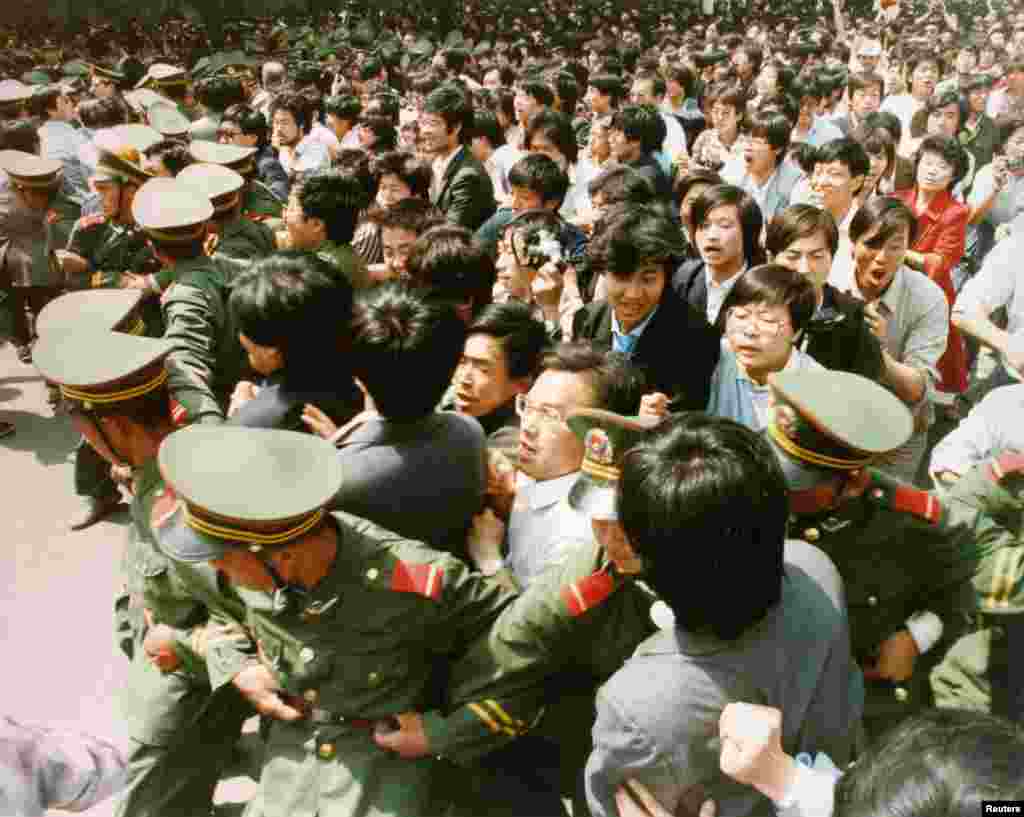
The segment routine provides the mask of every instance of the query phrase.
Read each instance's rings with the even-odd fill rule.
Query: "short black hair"
[[[560,206],[568,190],[569,182],[567,174],[547,155],[532,153],[521,158],[509,169],[508,178],[510,186],[521,187],[539,194],[543,202],[555,202]]]
[[[765,139],[771,147],[777,150],[776,159],[776,166],[784,161],[789,146],[793,123],[782,112],[772,109],[754,111],[748,118],[748,136]]]
[[[621,78],[612,74],[605,73],[591,76],[588,80],[588,86],[595,88],[602,94],[610,97],[612,107],[617,107],[625,96],[626,92]]]
[[[677,177],[673,185],[673,199],[677,207],[681,206],[683,201],[692,188],[696,185],[715,186],[723,183],[721,177],[717,172],[701,168],[696,168],[685,174]]]
[[[38,154],[40,149],[40,136],[36,126],[31,120],[20,119],[16,120],[5,120],[0,123],[0,149],[9,150],[19,150],[27,153]]]
[[[763,264],[749,269],[742,274],[727,296],[722,306],[722,314],[726,314],[732,307],[742,307],[752,304],[763,304],[769,306],[781,306],[787,309],[794,330],[797,334],[807,326],[817,307],[817,298],[813,284],[807,277],[796,271],[778,264]]]
[[[222,112],[232,105],[246,102],[245,91],[239,78],[219,75],[202,79],[195,86],[195,97],[203,106],[215,111]]]
[[[776,214],[766,229],[765,250],[774,257],[782,253],[795,242],[821,232],[825,235],[831,253],[834,257],[838,249],[839,239],[838,228],[834,219],[828,211],[808,204],[795,204]]]
[[[554,77],[553,83],[560,106],[560,111],[570,117],[574,115],[579,98],[580,87],[574,76],[566,71],[559,71]]]
[[[960,817],[983,813],[982,801],[1024,799],[1024,729],[1007,720],[981,712],[944,708],[924,710],[902,721],[869,747],[836,784],[834,815],[839,817],[927,817],[939,813]]]
[[[534,137],[538,134],[545,136],[563,155],[570,166],[576,164],[579,149],[571,117],[562,112],[545,109],[536,113],[529,119],[524,132],[523,143],[526,150],[531,150]]]
[[[362,111],[362,105],[360,101],[357,97],[350,95],[337,95],[329,96],[324,102],[324,109],[325,115],[332,115],[341,120],[348,120],[354,125],[360,118]]]
[[[395,284],[384,284],[364,292],[357,298],[353,311],[351,365],[353,374],[362,382],[379,412],[385,419],[397,421],[417,420],[432,413],[449,385],[463,350],[467,330],[450,304],[429,302],[419,294]]]
[[[592,200],[598,193],[604,196],[606,205],[629,204],[643,204],[654,201],[656,194],[654,187],[648,179],[633,168],[623,165],[614,164],[598,173],[588,184],[588,192]]]
[[[855,244],[864,236],[878,228],[874,240],[884,242],[905,225],[908,229],[908,246],[912,246],[916,239],[918,230],[918,222],[912,210],[899,199],[891,197],[875,197],[867,200],[856,213],[850,223],[849,232],[851,241]]]
[[[515,379],[535,377],[540,367],[541,357],[548,345],[547,331],[543,323],[536,318],[530,305],[516,301],[510,301],[503,303],[493,303],[484,308],[467,329],[467,337],[477,334],[486,335],[498,341],[502,348],[509,377]]]
[[[763,227],[763,217],[760,209],[755,200],[741,188],[726,183],[705,189],[693,202],[690,213],[690,234],[695,237],[698,229],[702,228],[713,210],[725,206],[733,206],[737,209],[741,225],[744,245],[744,256],[748,267],[763,263],[764,256],[760,241],[761,232]]]
[[[229,302],[230,310],[237,330],[258,344],[279,349],[284,359],[283,375],[287,384],[294,387],[311,387],[337,381],[340,374],[337,368],[348,362],[341,353],[346,350],[353,305],[353,290],[347,280],[334,274],[329,264],[314,255],[299,251],[287,251],[273,254],[256,262],[233,280]]]
[[[677,627],[687,632],[711,634],[732,642],[763,618],[782,596],[783,555],[788,515],[788,487],[772,448],[764,437],[733,421],[689,411],[669,418],[646,440],[624,454],[618,490],[618,517],[632,547],[644,562],[644,578],[674,612]],[[744,569],[734,576],[736,585],[729,594],[722,594],[717,579],[728,566],[743,563]],[[713,548],[701,543],[714,542]]]
[[[660,149],[667,133],[667,128],[657,109],[648,105],[625,105],[612,116],[611,129],[622,131],[627,140],[640,143],[640,149],[643,154],[650,154]]]
[[[397,145],[398,135],[396,129],[390,120],[384,117],[364,116],[360,119],[360,126],[374,133],[376,140],[370,149],[374,151],[393,151]]]
[[[292,189],[305,216],[322,220],[329,240],[339,245],[351,243],[359,214],[370,202],[370,196],[355,174],[341,170],[331,170],[310,175]]]
[[[866,177],[870,172],[870,160],[862,145],[854,139],[849,137],[843,137],[828,142],[818,147],[815,159],[815,164],[826,164],[839,162],[846,166],[853,178],[860,177]]]
[[[92,129],[96,129],[115,126],[126,122],[126,108],[114,97],[85,100],[78,105],[78,114],[83,126]]]
[[[550,107],[554,102],[554,93],[550,87],[545,83],[539,80],[528,79],[519,83],[518,89],[522,93],[533,98],[543,106]]]
[[[885,83],[883,77],[876,73],[870,72],[851,72],[847,80],[847,89],[848,93],[851,98],[856,92],[865,90],[873,86],[877,86],[880,94],[884,94]]]
[[[169,139],[164,139],[147,148],[142,154],[148,158],[160,161],[168,171],[175,176],[185,168],[193,164],[194,160],[187,146],[180,141]]]
[[[293,91],[286,91],[275,96],[270,105],[269,112],[272,121],[277,111],[286,111],[292,115],[300,132],[304,134],[308,132],[311,126],[311,116],[312,112],[308,98],[301,93]]]
[[[863,129],[871,129],[880,128],[889,132],[892,136],[895,143],[899,145],[903,130],[902,123],[899,118],[893,113],[889,111],[874,111],[865,116],[861,125]]]
[[[449,132],[460,126],[459,136],[461,144],[468,144],[471,139],[471,134],[474,118],[474,111],[471,97],[463,87],[453,82],[447,82],[434,89],[426,98],[423,105],[423,113],[440,116],[444,120]]]
[[[422,292],[426,299],[459,304],[471,303],[474,315],[491,301],[491,295],[496,277],[494,262],[490,255],[468,229],[445,223],[421,234],[411,249],[407,263],[411,286]]]
[[[663,265],[667,276],[686,255],[686,242],[678,225],[662,207],[654,204],[618,208],[602,221],[587,247],[587,260],[594,273],[606,273],[614,277],[629,277],[645,262],[654,261]]]
[[[969,159],[966,151],[955,138],[933,134],[925,137],[922,141],[915,156],[914,167],[914,178],[916,183],[918,168],[924,156],[929,153],[937,155],[953,168],[953,175],[946,189],[951,190],[966,175],[969,165]]]
[[[497,114],[491,110],[477,110],[474,114],[474,122],[471,139],[479,137],[487,139],[494,149],[503,146],[506,142],[505,132],[498,121]]]
[[[645,372],[625,355],[584,342],[565,342],[557,345],[545,354],[541,362],[541,371],[557,371],[583,375],[589,382],[593,396],[592,406],[626,416],[635,415],[639,410],[640,401],[647,387]]]
[[[438,209],[425,198],[410,197],[400,201],[391,207],[386,209],[377,207],[373,208],[367,213],[366,218],[376,224],[382,229],[403,229],[418,235],[429,229],[447,223],[442,212]]]
[[[258,144],[261,148],[267,143],[269,127],[266,118],[263,113],[246,104],[239,103],[231,106],[224,111],[221,122],[233,122],[237,124],[243,135],[256,135],[258,139]]]
[[[432,170],[431,166],[411,153],[400,151],[389,151],[375,156],[371,161],[371,171],[376,180],[378,186],[385,175],[394,175],[409,187],[412,196],[424,199],[428,198],[432,175]]]

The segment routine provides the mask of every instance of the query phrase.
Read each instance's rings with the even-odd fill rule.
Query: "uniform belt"
[[[353,718],[325,709],[315,707],[307,710],[307,720],[314,725],[337,725],[370,731],[374,730],[377,720]]]

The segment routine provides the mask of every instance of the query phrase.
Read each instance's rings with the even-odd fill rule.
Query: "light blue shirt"
[[[655,307],[644,320],[627,333],[623,333],[613,309],[611,317],[612,323],[613,341],[612,350],[629,355],[632,354],[639,339],[659,308]]]

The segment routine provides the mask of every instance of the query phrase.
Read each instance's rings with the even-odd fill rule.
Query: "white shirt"
[[[318,122],[315,122],[307,138],[320,144],[329,149],[337,150],[340,146],[340,142],[336,135],[330,129]]]
[[[1014,232],[994,247],[975,276],[967,281],[957,298],[953,308],[953,314],[968,317],[981,313],[987,316],[1000,307],[1006,307],[1008,322],[1006,330],[1011,335],[1024,329],[1024,267],[1020,264],[1024,253],[1024,233]]]
[[[908,93],[904,93],[887,97],[880,107],[880,111],[893,113],[899,118],[902,128],[902,134],[901,138],[904,149],[899,151],[900,155],[906,155],[906,147],[912,138],[910,134],[911,128],[911,122],[915,114],[925,107],[925,103]]]
[[[278,152],[278,157],[286,173],[290,175],[302,173],[313,173],[328,169],[331,163],[330,155],[326,147],[308,134],[297,144],[290,156],[281,151]]]
[[[707,293],[707,302],[706,313],[709,323],[713,326],[717,321],[722,305],[741,275],[746,271],[747,267],[745,262],[740,270],[732,277],[721,283],[715,280],[709,267],[705,265],[705,277]]]
[[[593,540],[592,528],[589,517],[572,509],[568,503],[569,492],[579,476],[579,470],[551,480],[536,481],[521,472],[517,476],[517,488],[515,501],[510,517],[507,535],[509,550],[507,564],[519,583],[524,588],[549,566],[561,562],[574,547]]]
[[[929,467],[930,474],[946,471],[962,474],[974,466],[1008,451],[1024,451],[1024,423],[1019,422],[1024,413],[1024,385],[1013,384],[994,389],[980,402],[960,424],[937,444],[933,451]]]
[[[854,269],[853,245],[849,232],[851,222],[858,209],[855,204],[852,204],[843,220],[838,226],[839,240],[830,271],[829,282],[838,287],[835,281],[842,281],[844,290],[855,280]]]

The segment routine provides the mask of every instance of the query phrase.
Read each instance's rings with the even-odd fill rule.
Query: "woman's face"
[[[934,110],[929,114],[927,124],[927,131],[929,135],[940,135],[955,138],[960,125],[960,118],[959,103],[952,102],[948,105]]]
[[[759,303],[730,308],[726,318],[726,335],[730,348],[748,373],[762,377],[767,373],[780,371],[788,362],[793,346],[794,332],[788,309],[784,306]]]
[[[738,128],[738,112],[733,105],[716,102],[712,109],[712,114],[714,126],[720,135],[725,135],[730,136],[736,132]]]
[[[878,153],[868,153],[870,164],[870,168],[869,175],[864,187],[865,190],[873,191],[876,187],[879,181],[885,174],[888,167],[888,159],[884,152]]]
[[[395,174],[385,174],[381,179],[378,187],[377,202],[382,208],[388,209],[394,206],[399,202],[412,196],[411,187]]]
[[[937,153],[928,151],[922,156],[918,165],[917,176],[917,184],[919,189],[925,192],[934,193],[947,189],[951,186],[955,170],[954,166],[941,155]]]

